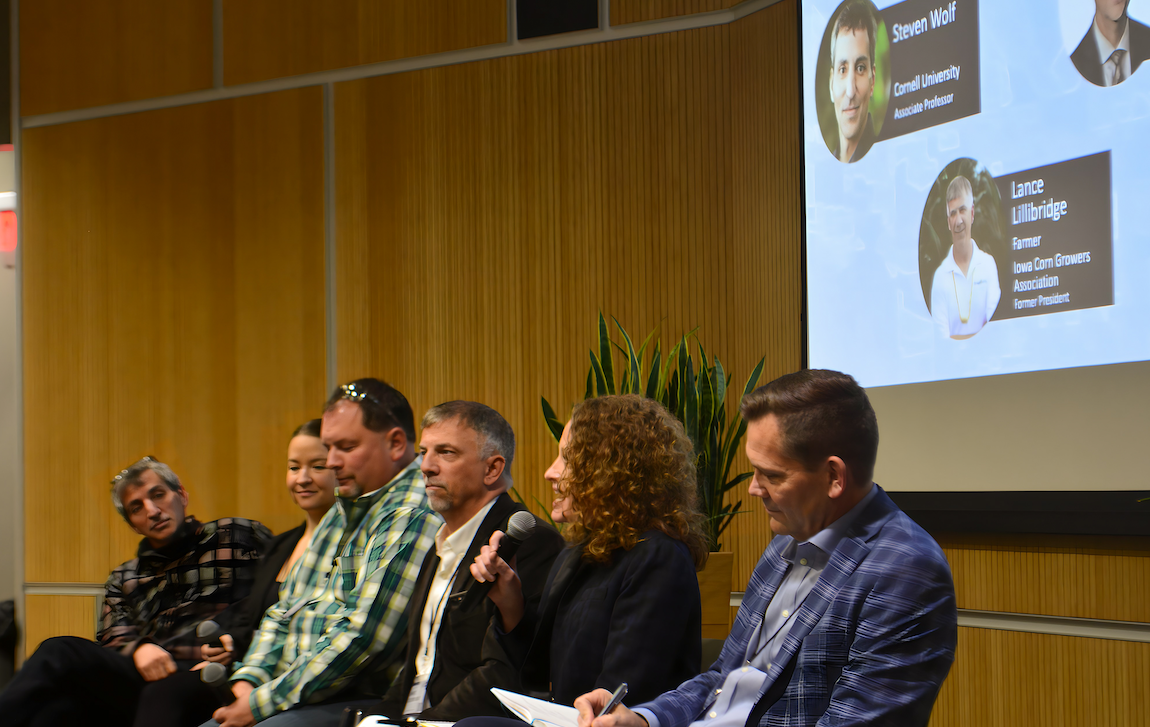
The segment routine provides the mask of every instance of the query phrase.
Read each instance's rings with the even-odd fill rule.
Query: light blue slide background
[[[1061,4],[992,0],[980,2],[981,113],[876,144],[859,163],[843,164],[832,157],[820,134],[812,90],[822,35],[839,1],[803,0],[802,32],[806,194],[809,363],[813,367],[846,371],[868,387],[1125,362],[1150,359],[1150,61],[1117,88],[1098,88],[1080,77],[1068,56],[1089,27],[1093,0],[1061,0]],[[972,157],[996,176],[1111,149],[1114,264],[1114,305],[991,322],[974,338],[952,341],[932,324],[921,288],[918,267],[918,233],[927,193],[944,166],[958,157]],[[1150,0],[1134,0],[1129,14],[1150,24]],[[1000,306],[1012,304],[1013,292],[1003,289]],[[893,80],[905,80],[913,71],[894,69]],[[1084,250],[1104,246],[1088,241]],[[880,10],[895,3],[876,3]]]

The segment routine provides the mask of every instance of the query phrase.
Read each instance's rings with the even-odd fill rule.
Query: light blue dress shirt
[[[780,554],[788,564],[787,572],[767,607],[762,620],[749,640],[743,666],[731,672],[715,694],[716,698],[707,711],[692,723],[692,727],[743,727],[760,696],[769,687],[768,674],[793,624],[793,616],[814,587],[832,554],[848,528],[874,497],[878,488],[872,485],[868,493],[851,510],[803,543],[791,541]],[[651,727],[660,727],[658,719],[650,710],[639,708],[634,711],[644,718]]]

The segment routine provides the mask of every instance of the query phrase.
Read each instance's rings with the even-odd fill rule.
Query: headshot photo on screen
[[[1077,46],[1070,54],[1071,61],[1082,77],[1096,86],[1107,87],[1117,86],[1130,77],[1150,55],[1150,27],[1128,16],[1130,0],[1078,0],[1083,7],[1079,14],[1084,16],[1087,9],[1091,9],[1089,24],[1085,29],[1079,24],[1076,29],[1077,33],[1085,32]]]
[[[821,132],[828,149],[840,162],[853,163],[863,158],[875,142],[881,130],[890,95],[889,43],[886,27],[879,12],[870,0],[845,0],[836,10],[826,28],[818,58],[814,90]]]
[[[945,166],[928,193],[920,226],[919,247],[919,271],[924,300],[934,322],[943,335],[956,340],[966,339],[978,333],[993,317],[1000,301],[1004,278],[1009,271],[1006,231],[998,188],[991,173],[972,158],[960,158]]]

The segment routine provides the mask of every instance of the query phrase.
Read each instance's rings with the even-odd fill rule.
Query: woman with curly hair
[[[632,395],[592,398],[576,406],[561,438],[559,456],[545,474],[555,493],[551,518],[568,524],[564,534],[572,544],[557,558],[549,576],[538,611],[525,608],[519,581],[513,569],[494,553],[502,533],[495,533],[470,569],[477,580],[495,582],[489,594],[499,611],[491,627],[513,663],[520,666],[525,689],[547,693],[558,702],[571,704],[576,697],[599,687],[613,690],[623,681],[630,685],[625,703],[635,704],[649,700],[699,673],[701,654],[701,604],[695,571],[705,563],[708,553],[702,518],[696,506],[696,473],[692,445],[680,423],[656,401]]]

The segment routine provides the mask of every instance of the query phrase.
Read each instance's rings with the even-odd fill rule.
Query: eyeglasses
[[[153,456],[149,455],[138,460],[128,467],[122,470],[110,481],[114,488],[127,474],[129,470],[139,465],[147,463],[159,463]]]
[[[341,398],[359,403],[366,399],[377,406],[382,406],[378,399],[366,391],[357,389],[355,384],[353,383],[339,386],[343,393]]]

